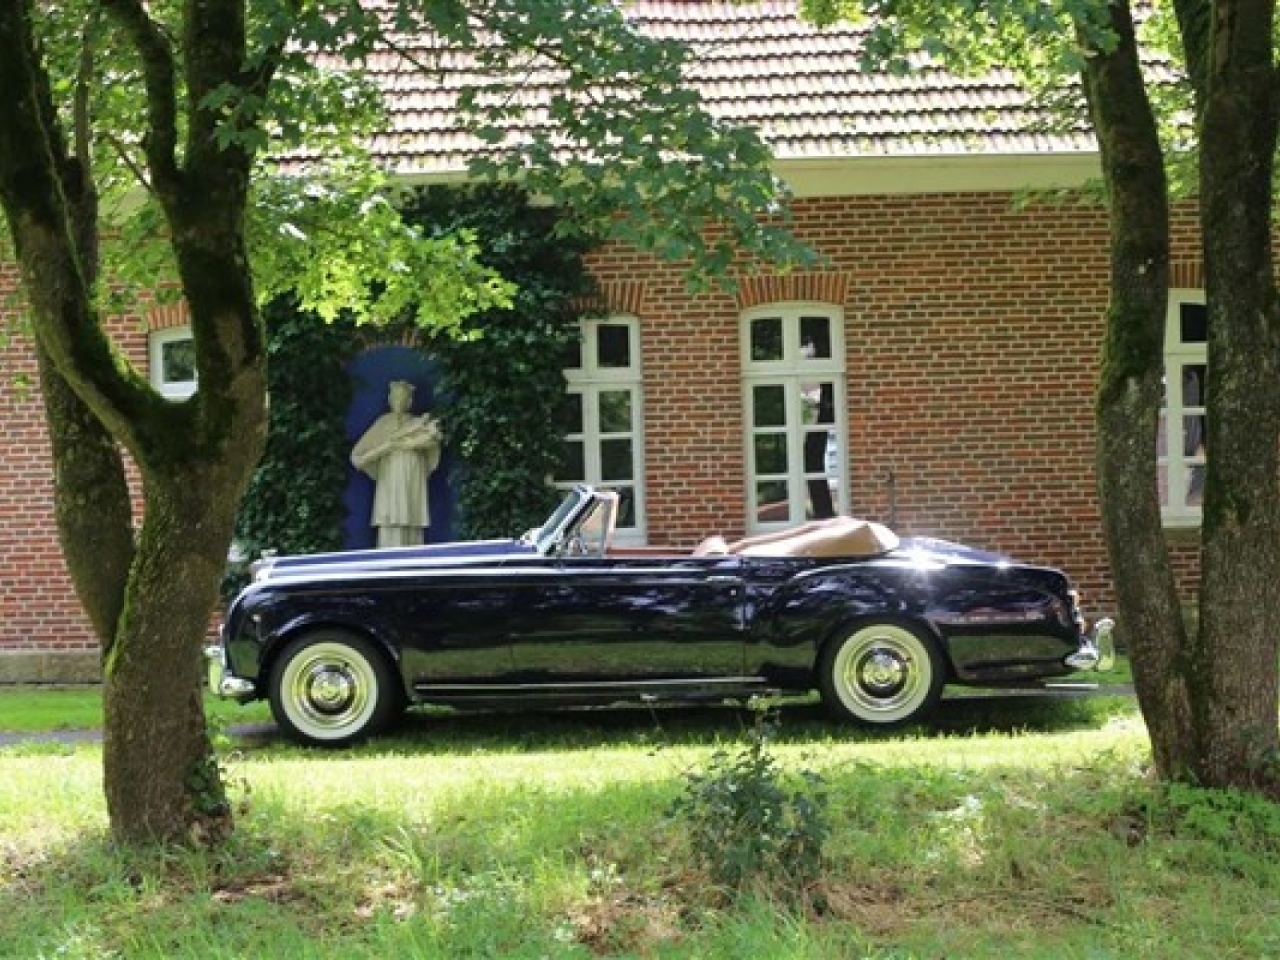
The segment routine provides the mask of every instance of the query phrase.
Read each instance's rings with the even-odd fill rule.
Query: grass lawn
[[[102,723],[102,704],[101,689],[95,685],[51,688],[33,687],[0,688],[0,733],[36,733],[100,729]],[[265,703],[242,705],[207,695],[205,701],[207,713],[230,724],[252,724],[268,721],[271,715]]]
[[[227,773],[240,813],[231,845],[217,852],[116,850],[106,839],[99,745],[26,742],[0,749],[0,958],[79,958],[764,958],[1253,958],[1280,954],[1280,809],[1232,795],[1159,788],[1146,775],[1146,738],[1130,697],[1038,701],[1014,698],[944,703],[933,726],[886,735],[831,724],[812,704],[784,708],[764,779],[742,773],[749,714],[737,709],[580,711],[542,714],[412,715],[398,732],[345,753],[304,750],[269,737],[232,739],[226,754]],[[786,859],[766,862],[751,881],[731,889],[713,883],[717,865],[694,840],[698,825],[723,829],[721,861],[735,854],[732,810],[778,814],[749,835],[781,838],[789,831],[822,837],[820,869],[800,884]],[[714,808],[707,783],[730,787]],[[10,717],[10,693],[2,693],[0,728]],[[689,797],[700,798],[701,821],[690,812]]]

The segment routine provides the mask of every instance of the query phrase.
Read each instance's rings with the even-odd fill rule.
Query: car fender
[[[258,638],[258,680],[264,680],[269,677],[282,650],[297,637],[310,632],[329,630],[345,631],[364,637],[376,645],[404,682],[400,653],[396,645],[375,622],[355,617],[341,611],[319,609],[294,613],[277,622],[263,626]]]
[[[848,632],[854,624],[885,618],[926,629],[946,652],[942,639],[924,616],[924,599],[909,577],[866,564],[856,563],[824,566],[801,571],[770,589],[758,589],[749,610],[752,648],[748,651],[749,669],[754,665],[767,674],[782,669],[811,671],[825,643]]]

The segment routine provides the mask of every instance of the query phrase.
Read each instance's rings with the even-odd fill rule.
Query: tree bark
[[[1221,0],[1210,7],[1209,29],[1194,61],[1203,66],[1199,81],[1201,223],[1209,321],[1206,432],[1207,463],[1202,528],[1202,579],[1199,634],[1192,641],[1188,667],[1196,734],[1187,763],[1197,780],[1203,784],[1258,789],[1280,797],[1278,694],[1280,673],[1280,434],[1280,325],[1271,242],[1274,162],[1277,140],[1277,75],[1274,61],[1275,0]]]
[[[1113,51],[1092,57],[1084,75],[1111,200],[1112,300],[1098,406],[1098,477],[1120,619],[1132,652],[1135,682],[1160,777],[1214,787],[1235,787],[1280,796],[1277,681],[1280,670],[1280,437],[1280,320],[1272,263],[1271,204],[1277,131],[1277,76],[1272,60],[1274,0],[1178,0],[1176,5],[1199,117],[1201,225],[1209,318],[1205,495],[1201,532],[1202,572],[1197,629],[1187,632],[1161,531],[1153,452],[1160,405],[1169,244],[1163,159],[1141,76],[1130,12],[1117,4],[1110,7],[1119,42]]]
[[[205,721],[202,699],[202,648],[225,562],[241,486],[235,472],[209,464],[196,481],[186,469],[148,478],[144,519],[125,597],[125,610],[104,670],[104,786],[113,834],[123,842],[184,841],[208,843],[222,839],[231,825],[230,810]]]
[[[1141,71],[1131,12],[1127,3],[1114,3],[1109,8],[1117,45],[1110,52],[1095,52],[1087,59],[1084,84],[1108,190],[1111,238],[1109,307],[1098,397],[1096,465],[1100,501],[1121,630],[1130,650],[1137,696],[1150,733],[1157,772],[1164,778],[1182,778],[1187,772],[1185,746],[1191,739],[1192,718],[1184,655],[1186,631],[1163,532],[1155,455],[1164,368],[1163,349],[1169,278],[1169,200],[1162,150]]]

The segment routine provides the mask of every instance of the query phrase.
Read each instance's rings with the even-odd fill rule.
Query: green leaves
[[[443,365],[445,390],[452,399],[444,412],[446,432],[467,467],[459,496],[465,536],[509,537],[543,521],[556,496],[548,482],[557,465],[563,443],[558,413],[566,399],[563,369],[565,348],[578,338],[578,302],[590,289],[582,255],[587,245],[581,238],[564,238],[558,210],[530,206],[527,195],[512,187],[486,187],[463,191],[435,188],[415,192],[405,210],[405,218],[431,232],[466,230],[476,236],[482,262],[511,280],[516,287],[509,307],[483,310],[461,322],[455,336],[434,337],[429,350]]]
[[[733,894],[755,889],[785,901],[802,900],[807,886],[820,877],[824,845],[829,834],[829,798],[823,777],[812,770],[785,771],[769,748],[776,718],[768,715],[765,707],[758,707],[754,725],[747,735],[747,742],[735,752],[717,751],[703,770],[686,773],[684,791],[671,806],[671,814],[684,825],[695,859],[706,869],[711,882]]]
[[[573,302],[588,290],[581,247],[557,238],[555,211],[530,207],[527,196],[511,187],[462,190],[435,188],[405,196],[404,218],[418,235],[435,238],[464,237],[480,252],[481,268],[511,278],[510,303],[494,301],[475,314],[428,332],[429,353],[442,364],[449,403],[441,410],[451,447],[465,462],[459,499],[467,536],[512,536],[544,520],[555,495],[546,482],[562,446],[554,412],[566,397],[561,369],[564,346],[578,336]],[[270,424],[266,453],[240,509],[236,540],[247,563],[269,548],[283,552],[316,552],[341,548],[348,447],[343,426],[352,391],[344,368],[362,342],[352,314],[341,312],[324,324],[291,297],[278,299],[266,307],[269,356]],[[231,592],[245,580],[241,563],[224,581],[224,592]],[[421,308],[411,306],[393,329],[398,332]]]
[[[261,181],[255,194],[249,236],[259,291],[267,299],[292,291],[304,309],[312,310],[328,322],[345,313],[360,323],[389,323],[411,316],[417,326],[445,331],[456,329],[464,317],[476,311],[509,304],[512,288],[497,272],[478,263],[475,239],[465,232],[431,234],[403,220],[386,176],[366,161],[351,160],[331,166],[315,177],[282,177]]]

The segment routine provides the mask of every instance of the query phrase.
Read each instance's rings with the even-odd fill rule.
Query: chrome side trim
[[[429,690],[435,692],[496,692],[511,693],[529,691],[605,691],[613,689],[628,691],[677,687],[735,687],[764,685],[764,680],[756,676],[746,677],[723,677],[692,679],[677,679],[630,681],[598,681],[494,684],[486,683],[469,684],[465,683],[436,684],[428,682],[418,682],[413,685],[415,690]]]

